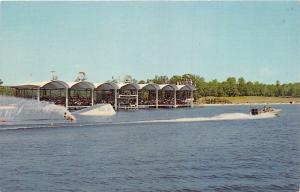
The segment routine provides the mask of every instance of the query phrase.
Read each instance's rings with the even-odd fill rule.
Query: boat
[[[270,107],[263,106],[265,107],[261,108],[252,108],[250,112],[251,115],[255,115],[268,114],[272,114],[278,116],[279,116],[279,114],[281,111],[281,109],[277,109]]]

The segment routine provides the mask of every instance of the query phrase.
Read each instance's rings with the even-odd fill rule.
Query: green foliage
[[[213,96],[214,97],[225,97],[244,96],[248,96],[283,97],[300,97],[300,83],[295,83],[281,84],[278,80],[273,84],[264,84],[257,81],[256,82],[246,81],[243,77],[239,77],[237,81],[235,77],[228,77],[224,82],[220,82],[216,79],[209,81],[205,81],[205,79],[199,75],[189,74],[185,74],[183,75],[175,75],[170,78],[170,80],[168,76],[160,76],[156,75],[153,79],[144,80],[140,80],[139,83],[150,83],[165,84],[169,83],[174,84],[191,84],[195,85],[196,89],[194,93],[195,100],[201,97]],[[14,89],[9,87],[1,86],[3,83],[0,78],[0,95],[14,95]],[[137,80],[133,79],[133,82],[137,83]],[[117,82],[115,79],[111,82]]]
[[[228,97],[241,96],[258,96],[275,97],[273,96],[282,97],[300,97],[300,83],[296,83],[282,84],[278,81],[275,82],[275,84],[264,84],[257,81],[256,82],[246,81],[243,77],[239,77],[237,81],[235,77],[228,77],[225,81],[221,82],[215,79],[207,82],[203,77],[197,75],[189,74],[182,75],[173,75],[170,79],[166,76],[157,76],[153,79],[147,80],[147,82],[151,82],[159,84],[165,83],[180,84],[186,84],[191,83],[196,86],[196,90],[193,97],[197,98],[209,96],[219,97],[223,97],[230,96]]]
[[[15,92],[16,91],[12,88],[4,86],[0,86],[0,97],[1,95],[4,96],[13,96]]]
[[[238,86],[239,94],[242,95],[246,95],[247,93],[247,88],[246,83],[243,77],[240,77],[238,80]]]
[[[173,84],[177,84],[181,82],[182,81],[182,77],[179,75],[175,75],[171,77],[169,81],[169,83]]]
[[[156,75],[154,79],[148,79],[147,82],[148,83],[165,84],[169,83],[169,78],[166,76],[160,76]]]
[[[206,93],[210,96],[214,96],[215,97],[219,96],[219,88],[220,90],[219,82],[215,79],[207,83],[208,91],[207,89],[208,93]]]
[[[236,81],[236,78],[234,77],[231,77],[227,78],[227,80],[223,82],[223,87],[224,91],[226,94],[226,96],[238,96],[239,94],[238,85]]]
[[[1,95],[4,96],[13,96],[15,92],[15,89],[10,87],[4,86],[2,86],[3,82],[1,78],[0,80],[0,97]]]

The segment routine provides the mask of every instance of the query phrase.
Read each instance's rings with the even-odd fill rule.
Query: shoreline
[[[285,105],[296,104],[300,104],[300,97],[274,97],[254,96],[245,96],[225,97],[213,97],[207,96],[209,97],[203,97],[198,100],[194,103],[196,107],[197,106],[218,106],[245,105],[249,106],[253,105]]]
[[[258,105],[260,106],[265,105],[300,105],[300,103],[292,103],[294,104],[286,103],[235,103],[223,104],[219,103],[221,104],[194,104],[193,108],[194,107],[199,107],[214,106],[245,106]]]

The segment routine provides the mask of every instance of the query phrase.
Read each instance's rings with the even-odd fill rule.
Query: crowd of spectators
[[[84,97],[80,96],[72,96],[74,97],[69,97],[69,106],[90,106],[92,102],[91,99],[91,98]]]
[[[139,105],[156,105],[156,99],[155,98],[153,99],[147,99],[139,98]]]
[[[114,94],[112,93],[109,93],[105,94],[96,94],[96,97],[95,104],[99,104],[101,103],[114,105],[115,101]]]
[[[99,103],[104,104],[109,104],[114,105],[114,100],[106,99],[97,99],[95,102],[95,104],[101,104]]]
[[[119,106],[127,106],[132,107],[136,106],[136,99],[134,98],[129,98],[125,99],[119,99],[119,103],[118,101]]]
[[[119,94],[122,95],[136,95],[137,94],[136,90],[120,90]]]
[[[72,96],[74,97],[69,97],[68,104],[70,106],[90,106],[91,104],[91,98],[82,97],[78,96]],[[41,101],[45,101],[56,104],[57,105],[65,105],[66,101],[65,97],[58,97],[42,96],[40,99]]]
[[[160,105],[174,105],[174,98],[169,97],[167,98],[159,98],[158,103]],[[156,99],[145,99],[139,98],[139,105],[156,105]],[[179,105],[187,105],[188,103],[188,99],[178,99],[177,97],[176,102],[176,104]]]
[[[74,96],[70,96],[68,100],[68,105],[71,106],[91,106],[92,102],[90,97]],[[115,102],[114,94],[102,94],[96,96],[95,104],[103,103],[108,104],[112,104],[110,105],[114,106]],[[65,97],[57,96],[58,97],[43,96],[39,99],[42,101],[46,101],[54,103],[58,105],[65,105]],[[167,95],[160,96],[158,100],[158,105],[174,105],[174,96],[171,94],[165,94]],[[122,97],[118,99],[118,104],[121,106],[135,106],[136,104],[136,98],[134,97]],[[150,97],[139,97],[138,101],[139,105],[150,105],[155,106],[156,104],[156,100],[155,96],[151,95]],[[185,105],[189,104],[189,100],[185,97],[179,98],[177,96],[176,103],[178,105]],[[127,94],[131,94],[131,92],[127,92]]]
[[[66,102],[65,99],[66,101],[65,97],[59,97],[61,96],[57,97],[43,96],[39,99],[42,101],[45,101],[56,104],[57,105],[65,105]]]
[[[160,98],[158,102],[159,105],[174,105],[174,98],[167,97],[169,98]]]

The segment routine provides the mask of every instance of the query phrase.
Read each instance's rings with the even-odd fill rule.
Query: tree
[[[182,80],[182,77],[179,75],[175,75],[170,78],[169,83],[174,84],[179,84],[177,83],[181,84]]]
[[[166,76],[160,76],[156,75],[154,79],[147,80],[147,82],[152,82],[158,84],[165,84],[169,83],[169,78]]]
[[[247,94],[246,85],[245,81],[243,77],[240,77],[238,80],[238,90],[241,96],[246,96]]]
[[[253,96],[254,94],[253,87],[253,83],[250,81],[246,83],[246,96]]]
[[[209,91],[208,94],[210,96],[215,96],[215,97],[219,96],[218,88],[219,89],[220,89],[219,86],[219,82],[215,79],[211,81],[207,84],[207,86]]]
[[[2,79],[1,78],[0,81],[0,87],[3,83]]]
[[[276,89],[275,96],[278,96],[276,97],[281,96],[283,95],[283,90],[281,84],[280,86],[280,81],[278,80],[277,79],[276,83],[275,87],[276,85]]]
[[[254,96],[260,96],[261,94],[260,83],[257,81],[255,81],[253,87],[253,92]]]
[[[224,84],[224,90],[228,96],[238,96],[239,94],[238,88],[237,84],[236,79],[235,77],[230,77],[224,82],[223,86]]]
[[[147,83],[152,83],[163,84],[167,83],[178,84],[176,83],[185,84],[191,84],[195,85],[196,89],[194,96],[196,99],[203,96],[212,96],[216,97],[233,96],[285,96],[300,97],[300,82],[296,83],[282,84],[278,81],[274,84],[264,84],[257,81],[253,82],[250,81],[246,82],[244,78],[240,77],[237,81],[235,77],[230,77],[225,80],[227,81],[219,82],[215,79],[211,81],[206,82],[204,78],[198,75],[190,74],[186,74],[182,75],[173,75],[170,79],[166,76],[158,76],[156,75],[154,79],[148,79]],[[139,83],[145,83],[142,79]]]
[[[193,82],[196,87],[195,97],[197,98],[203,96],[205,96],[206,84],[205,79],[202,77],[195,75],[194,75],[191,77]]]

